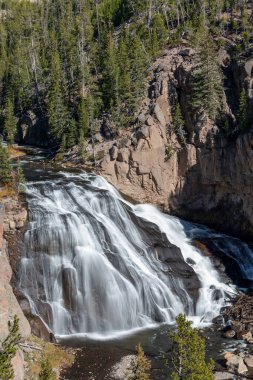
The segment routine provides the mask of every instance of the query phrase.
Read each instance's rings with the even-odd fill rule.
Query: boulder
[[[228,330],[223,333],[223,337],[228,338],[234,338],[236,336],[236,332],[234,330],[230,329],[231,330]]]
[[[128,148],[123,148],[118,152],[117,161],[122,162],[128,163],[129,162],[130,152]]]
[[[145,126],[141,127],[140,129],[138,129],[136,134],[137,140],[144,139],[148,138],[149,136],[149,126]]]
[[[150,115],[149,115],[146,120],[145,123],[149,126],[155,125],[154,124],[154,120],[152,116]]]
[[[225,352],[224,358],[226,359],[226,363],[227,369],[238,374],[243,374],[248,372],[248,369],[244,362],[242,357],[233,353],[229,352],[227,352],[226,354]]]
[[[244,359],[244,361],[247,367],[252,370],[253,368],[253,355],[250,355]]]
[[[116,159],[118,155],[118,150],[117,146],[113,145],[109,152],[111,160],[113,161],[116,160]]]
[[[247,340],[247,341],[251,339],[252,339],[252,335],[251,331],[241,330],[243,331],[238,331],[236,334],[237,339],[242,340]]]
[[[249,59],[245,64],[245,70],[246,74],[250,77],[253,76],[253,59]]]

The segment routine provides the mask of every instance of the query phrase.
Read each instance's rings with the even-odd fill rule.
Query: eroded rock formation
[[[189,108],[190,76],[195,64],[195,52],[191,49],[182,46],[167,51],[154,63],[151,72],[150,82],[146,97],[141,105],[136,125],[132,128],[121,133],[116,140],[100,142],[94,150],[98,159],[102,174],[121,191],[132,199],[142,202],[150,202],[160,205],[167,211],[235,233],[248,238],[253,237],[253,204],[251,195],[253,186],[253,133],[249,131],[236,137],[228,137],[223,129],[206,117],[202,118],[192,114]],[[222,114],[231,120],[231,125],[233,125],[238,107],[239,94],[243,85],[247,87],[250,106],[250,124],[253,117],[253,79],[252,75],[253,59],[248,58],[244,64],[233,61],[225,50],[220,50],[220,62],[224,71],[226,88],[223,95]],[[173,125],[173,114],[178,101],[185,120],[186,143],[182,144]]]
[[[4,227],[10,229],[14,228],[14,218],[21,224],[21,215],[13,215],[13,219],[7,219],[5,211],[5,205],[0,202],[0,315],[1,319],[0,328],[0,341],[4,340],[8,334],[8,321],[14,320],[13,319],[16,314],[19,319],[20,332],[23,338],[25,338],[29,336],[31,332],[30,326],[22,311],[18,302],[15,296],[11,285],[12,271],[9,260],[8,247],[7,241],[3,237]],[[25,375],[24,360],[23,350],[18,349],[17,353],[12,362],[15,374],[14,380],[23,380]],[[12,208],[12,201],[6,205],[9,212]],[[18,211],[23,212],[23,217],[22,222],[24,223],[26,216],[23,209]]]

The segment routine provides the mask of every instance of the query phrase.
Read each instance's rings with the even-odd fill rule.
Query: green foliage
[[[79,154],[82,159],[85,159],[86,157],[86,143],[84,135],[84,132],[81,128],[80,132],[78,148]]]
[[[185,315],[181,314],[176,318],[177,326],[177,332],[169,334],[173,345],[171,360],[173,369],[172,380],[213,380],[214,377],[213,372],[213,361],[206,362],[205,355],[205,342],[203,338],[199,336],[197,329],[191,327],[191,322],[186,319]]]
[[[204,112],[214,119],[219,111],[218,105],[221,94],[221,75],[218,69],[217,52],[211,37],[202,32],[208,28],[213,36],[224,37],[233,30],[243,38],[243,43],[237,44],[234,50],[235,57],[252,42],[252,15],[246,7],[245,2],[217,0],[204,1],[194,0],[96,0],[10,1],[2,0],[1,7],[6,13],[0,20],[0,80],[1,96],[0,103],[5,119],[5,130],[9,144],[13,143],[16,126],[14,115],[21,115],[27,111],[31,111],[48,122],[52,145],[60,146],[63,134],[66,134],[66,146],[71,146],[80,134],[80,130],[84,128],[84,137],[88,137],[94,118],[101,118],[105,112],[118,127],[126,127],[135,120],[135,113],[145,90],[145,81],[151,61],[159,54],[167,43],[171,46],[180,43],[183,37],[203,34],[198,45],[199,62],[192,79],[193,98],[192,103],[193,112]],[[93,99],[92,113],[88,105],[89,97]],[[222,17],[225,10],[227,17]]]
[[[1,380],[10,380],[14,378],[14,371],[12,367],[11,361],[14,357],[16,355],[17,349],[17,345],[21,338],[20,334],[19,333],[19,320],[17,316],[15,315],[13,323],[9,322],[8,325],[9,329],[9,333],[5,340],[2,343],[0,349],[0,374]]]
[[[15,179],[18,190],[18,192],[21,188],[23,184],[25,184],[26,181],[24,173],[21,165],[20,160],[18,160],[18,164],[17,165]]]
[[[139,343],[136,348],[136,359],[133,366],[133,375],[132,375],[127,379],[130,380],[150,380],[151,378],[150,376],[151,364],[150,360],[145,356],[143,349]]]
[[[67,111],[65,107],[64,100],[62,95],[63,91],[62,84],[62,79],[63,75],[62,73],[61,66],[60,57],[58,52],[54,52],[52,57],[51,64],[51,82],[49,90],[48,120],[51,134],[58,142],[61,141],[62,136],[65,131],[67,123]]]
[[[185,123],[181,110],[180,104],[178,102],[173,116],[173,125],[176,133],[178,137],[179,142],[183,145],[187,144],[186,143],[186,138],[185,134],[186,134],[184,129]]]
[[[214,120],[220,111],[222,95],[223,94],[222,77],[218,61],[217,53],[212,38],[207,31],[201,38],[197,46],[198,54],[198,63],[192,75],[191,82],[191,96],[190,102],[192,107],[195,112],[208,114],[207,115]]]
[[[13,100],[12,102],[11,98],[7,98],[5,106],[5,115],[4,126],[4,130],[7,136],[7,140],[9,145],[11,145],[14,143],[14,139],[16,131],[16,119],[14,115],[14,111]]]
[[[10,166],[9,155],[7,149],[3,147],[3,146],[0,140],[0,185],[7,185],[11,184],[13,180],[12,175],[11,164]]]
[[[41,366],[41,370],[39,374],[39,380],[56,380],[56,374],[53,370],[52,366],[48,358],[44,358],[42,361]]]
[[[247,129],[248,125],[248,98],[247,93],[244,88],[240,93],[239,104],[238,118],[239,124],[239,128],[241,131],[245,131]]]

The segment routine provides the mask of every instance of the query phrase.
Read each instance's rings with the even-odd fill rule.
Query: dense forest
[[[217,49],[227,35],[234,34],[240,36],[233,48],[235,57],[248,47],[252,35],[252,14],[251,1],[241,0],[74,0],[46,0],[28,1],[2,0],[0,14],[0,100],[1,122],[0,127],[11,145],[14,141],[18,118],[31,111],[47,124],[51,141],[55,146],[70,147],[92,134],[97,128],[98,120],[106,117],[118,128],[124,128],[134,121],[137,107],[145,89],[145,83],[152,60],[159,55],[164,46],[176,46],[182,38],[199,51],[199,62],[197,70],[192,74],[192,89],[191,106],[193,110],[204,110],[211,118],[215,118],[219,112],[220,100],[222,93],[222,76],[217,61]],[[243,91],[240,98],[240,123],[243,130],[247,124],[247,95]],[[180,109],[176,113],[176,122],[180,123]]]

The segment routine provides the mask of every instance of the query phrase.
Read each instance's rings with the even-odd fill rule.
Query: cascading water
[[[101,177],[91,174],[71,174],[61,173],[60,178],[50,181],[30,183],[26,189],[29,211],[29,224],[25,237],[25,252],[21,261],[20,278],[20,289],[30,302],[32,312],[40,316],[55,335],[65,335],[82,334],[87,337],[104,337],[119,335],[134,329],[144,328],[165,322],[173,322],[179,313],[183,312],[196,321],[210,322],[225,303],[226,293],[234,290],[221,282],[218,274],[207,257],[203,257],[186,236],[183,226],[178,219],[161,213],[155,207],[148,205],[140,205],[134,206],[122,199],[118,192]]]

